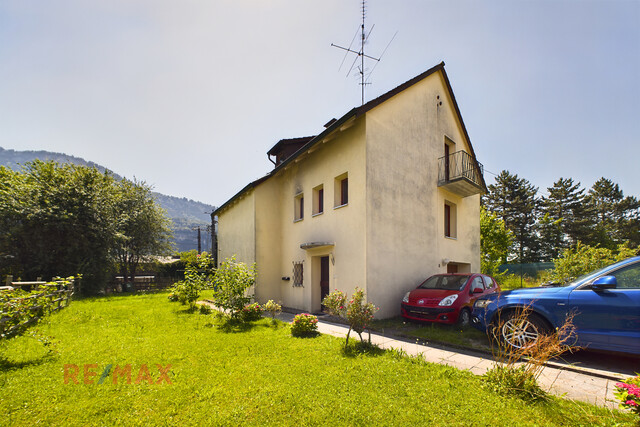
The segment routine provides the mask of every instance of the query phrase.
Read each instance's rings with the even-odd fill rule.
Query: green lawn
[[[0,379],[0,425],[199,425],[444,425],[633,425],[633,416],[580,403],[554,399],[547,403],[531,404],[497,395],[482,388],[480,379],[467,372],[404,357],[392,352],[353,355],[342,353],[343,339],[326,336],[302,339],[292,338],[286,325],[272,326],[265,318],[246,330],[226,332],[214,327],[212,315],[188,314],[178,303],[169,303],[165,294],[97,298],[76,301],[35,328],[43,335],[52,337],[56,351],[48,355],[45,345],[31,337],[22,337],[3,343]],[[113,385],[113,370],[102,384],[97,384],[107,365],[123,367],[128,364],[132,367],[131,385],[122,377]],[[171,364],[168,376],[172,383],[148,384],[145,377],[135,385],[142,364],[156,383],[160,376],[156,363],[164,369]],[[64,365],[78,365],[77,383],[64,384]],[[85,363],[98,365],[88,370],[96,376],[87,378],[94,384],[83,384]]]
[[[454,325],[441,324],[430,322],[412,322],[400,317],[393,317],[395,318],[380,320],[374,320],[372,326],[372,330],[384,335],[388,334],[408,338],[415,338],[421,341],[428,342],[444,343],[478,350],[491,351],[491,344],[486,334],[470,326],[464,328]]]

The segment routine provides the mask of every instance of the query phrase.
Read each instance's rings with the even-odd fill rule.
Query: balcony
[[[467,197],[472,195],[485,193],[486,191],[483,179],[483,166],[470,155],[463,151],[458,151],[454,153],[440,158],[438,164],[438,186],[443,188],[462,197]]]

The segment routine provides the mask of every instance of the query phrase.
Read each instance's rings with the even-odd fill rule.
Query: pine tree
[[[504,169],[496,178],[496,182],[488,187],[489,193],[484,197],[483,201],[488,211],[493,213],[503,220],[507,228],[513,232],[515,248],[520,262],[535,262],[539,260],[539,241],[536,232],[536,222],[539,201],[537,197],[538,188],[534,186],[527,180],[511,174]]]

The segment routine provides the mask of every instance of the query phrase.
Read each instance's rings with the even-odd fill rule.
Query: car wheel
[[[460,311],[458,318],[457,325],[460,327],[467,327],[470,325],[471,321],[471,315],[469,310],[465,308]]]
[[[549,330],[544,321],[538,316],[534,314],[522,315],[515,312],[511,312],[506,315],[504,322],[499,327],[499,338],[510,347],[517,349],[524,349],[533,345],[541,335],[548,334]]]

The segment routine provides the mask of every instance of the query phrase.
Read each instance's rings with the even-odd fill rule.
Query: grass
[[[327,336],[302,339],[291,337],[288,325],[263,319],[246,328],[218,329],[213,323],[213,316],[187,312],[178,303],[169,303],[164,293],[78,300],[37,327],[38,336],[48,337],[53,344],[48,346],[32,337],[24,336],[2,343],[0,371],[0,425],[202,425],[510,425],[632,425],[634,416],[589,405],[554,398],[542,404],[529,404],[514,398],[505,398],[481,387],[481,379],[467,372],[406,357],[396,352],[353,346],[343,352],[343,339]],[[132,365],[132,383],[113,384],[110,374],[102,385],[97,383],[105,367],[109,365]],[[170,384],[134,384],[141,365],[147,365],[154,382],[160,376],[155,364],[170,365]],[[64,364],[79,365],[79,384],[64,384]],[[85,364],[95,364],[93,384],[82,384],[82,372]]]
[[[411,322],[401,317],[395,317],[390,319],[375,320],[371,326],[372,330],[385,334],[386,333],[407,338],[415,338],[422,341],[431,342],[445,343],[468,348],[489,351],[492,349],[487,335],[476,329],[470,326],[462,328],[458,326],[426,322]]]

